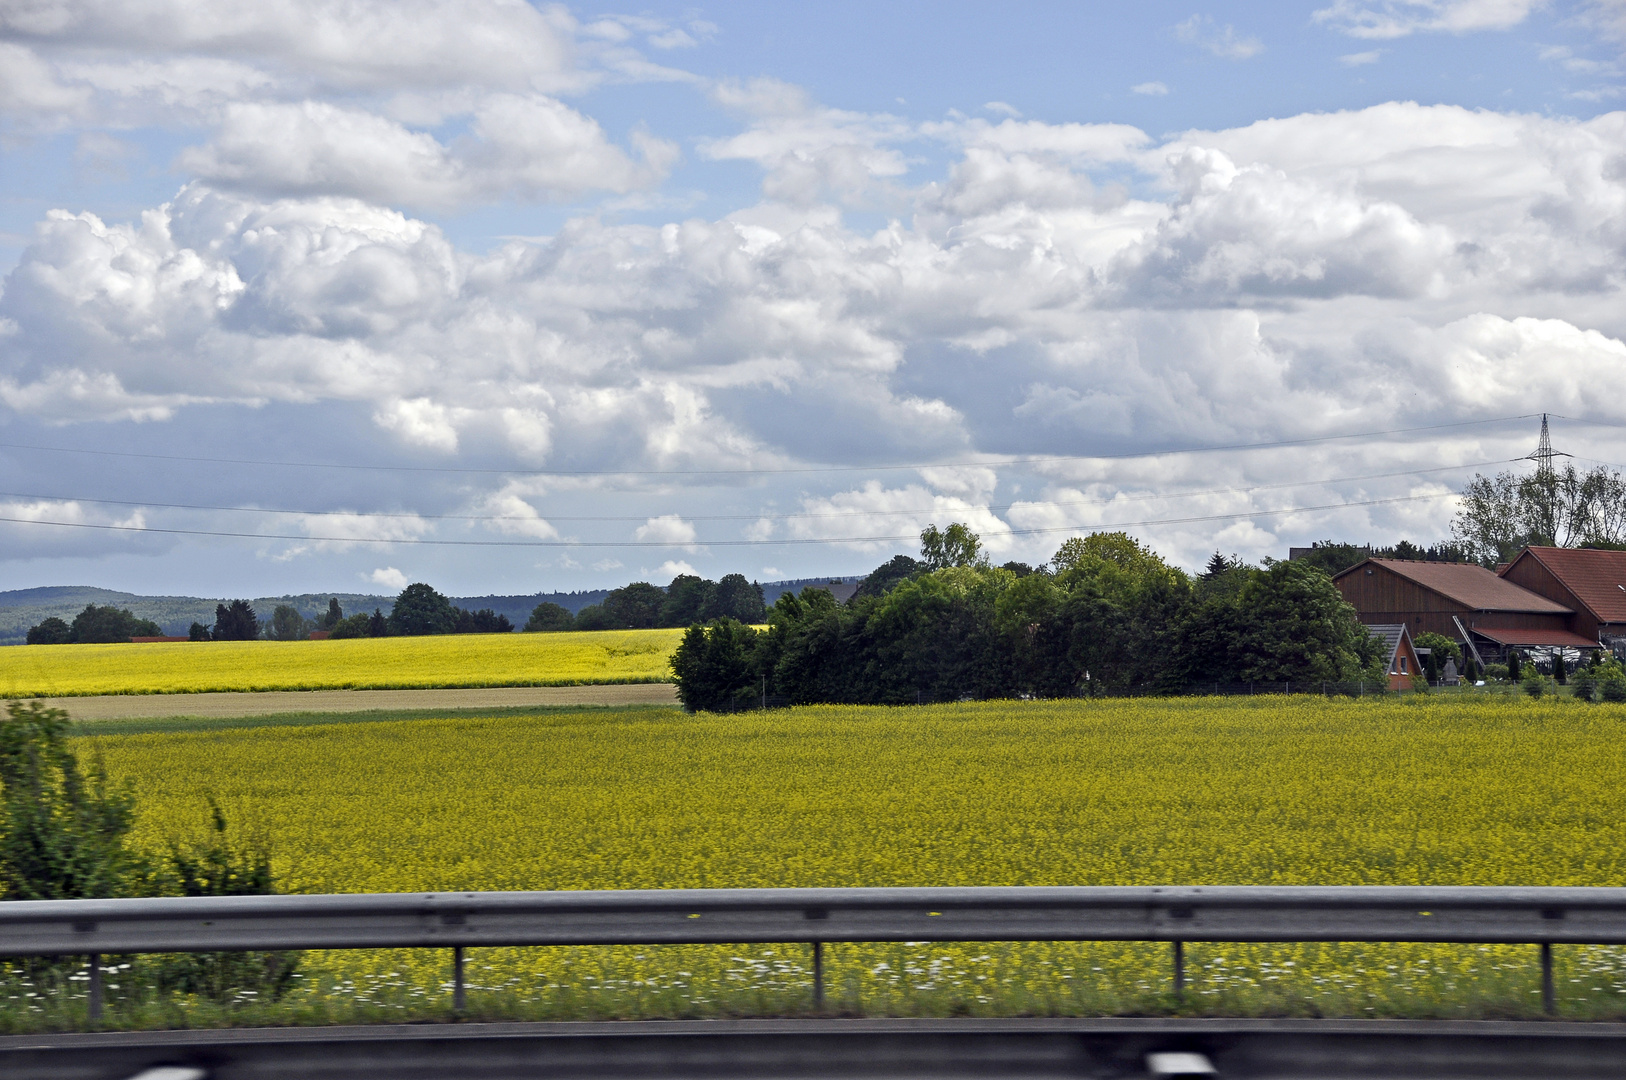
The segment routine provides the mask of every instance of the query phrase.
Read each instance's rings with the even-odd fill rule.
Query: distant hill
[[[50,586],[0,592],[0,645],[23,644],[29,629],[51,615],[70,621],[89,604],[120,607],[159,624],[166,634],[185,635],[193,621],[213,625],[216,605],[228,599],[179,596],[149,596],[87,586]],[[603,602],[610,589],[576,591],[449,598],[454,605],[473,611],[488,608],[507,617],[517,627],[523,626],[538,603],[553,602],[574,613],[589,605]],[[345,593],[312,593],[253,599],[251,603],[260,619],[268,619],[277,605],[288,604],[312,619],[327,610],[329,598],[336,598],[347,615],[379,609],[388,614],[393,608],[394,596]],[[844,601],[861,577],[817,577],[762,583],[765,601],[770,607],[784,591],[799,591],[806,586],[827,587],[833,584],[847,586],[831,590]]]

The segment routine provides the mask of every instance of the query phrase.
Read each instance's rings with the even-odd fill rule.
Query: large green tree
[[[763,593],[759,584],[748,581],[741,573],[730,573],[719,580],[706,613],[709,618],[730,618],[746,624],[758,624],[766,619],[766,610]]]
[[[692,574],[681,574],[676,576],[667,588],[658,614],[658,625],[665,627],[685,627],[702,622],[711,617],[717,587],[715,583]]]
[[[163,630],[154,622],[136,617],[129,610],[108,606],[87,605],[85,609],[75,617],[70,628],[71,641],[78,643],[103,643],[126,642],[137,636],[160,636]]]
[[[523,629],[526,632],[545,632],[569,630],[572,626],[573,617],[570,611],[557,603],[543,602],[536,605]]]
[[[227,604],[218,604],[212,636],[215,641],[252,640],[259,636],[260,626],[258,618],[252,606],[246,600],[236,599]]]
[[[666,594],[658,587],[645,582],[636,582],[610,592],[604,601],[602,606],[611,626],[606,628],[625,629],[648,629],[658,625],[661,610]]]
[[[392,635],[411,636],[449,634],[455,631],[457,620],[456,612],[448,599],[425,583],[414,583],[407,586],[397,598],[388,619],[389,630]]]
[[[268,636],[274,641],[292,641],[308,639],[310,631],[310,624],[297,609],[290,605],[283,604],[275,606],[268,630]]]

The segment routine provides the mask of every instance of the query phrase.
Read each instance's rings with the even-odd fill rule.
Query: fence
[[[455,1009],[464,1008],[463,952],[473,946],[807,943],[812,950],[814,1008],[823,1007],[823,945],[834,942],[943,941],[1166,941],[1172,943],[1172,988],[1183,992],[1185,942],[1415,942],[1538,945],[1544,1009],[1554,1011],[1551,947],[1556,944],[1626,944],[1626,888],[1338,886],[1188,886],[1184,887],[1026,887],[592,891],[252,896],[6,902],[0,905],[0,957],[89,955],[91,1020],[99,1019],[102,1001],[100,956],[112,954],[304,949],[451,948]]]

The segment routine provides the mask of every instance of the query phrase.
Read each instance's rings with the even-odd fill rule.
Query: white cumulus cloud
[[[409,582],[407,576],[401,571],[393,566],[374,569],[367,579],[373,584],[392,591],[404,590]]]

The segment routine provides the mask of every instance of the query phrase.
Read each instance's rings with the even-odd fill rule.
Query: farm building
[[[1355,607],[1360,621],[1368,625],[1404,623],[1413,636],[1430,631],[1470,644],[1481,656],[1503,657],[1509,647],[1525,650],[1597,649],[1597,640],[1576,633],[1572,625],[1576,610],[1474,564],[1368,559],[1338,574],[1333,580],[1348,603]]]
[[[1388,674],[1388,689],[1393,690],[1410,689],[1412,677],[1422,674],[1422,669],[1406,623],[1367,624],[1368,633],[1380,642],[1386,650],[1387,661],[1385,669]]]
[[[1626,551],[1557,548],[1553,547],[1528,547],[1498,573],[1503,579],[1572,609],[1573,613],[1569,628],[1576,634],[1612,648],[1626,647]]]

